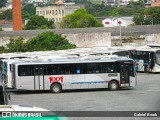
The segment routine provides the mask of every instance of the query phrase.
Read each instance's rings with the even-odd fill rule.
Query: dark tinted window
[[[33,76],[34,74],[34,66],[32,65],[21,65],[19,66],[18,67],[18,76]]]

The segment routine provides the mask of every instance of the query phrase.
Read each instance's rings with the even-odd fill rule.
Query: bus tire
[[[60,84],[58,83],[53,83],[50,88],[51,92],[54,93],[60,93],[62,90],[62,88]]]
[[[109,90],[114,91],[118,89],[118,83],[115,81],[111,81],[109,84]]]

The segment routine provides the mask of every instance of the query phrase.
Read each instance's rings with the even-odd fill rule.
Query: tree
[[[140,25],[143,24],[144,18],[144,14],[142,13],[136,13],[138,14],[134,15],[133,20],[136,25]]]
[[[25,45],[24,38],[22,37],[20,37],[15,39],[11,38],[10,37],[10,42],[6,45],[7,47],[7,52],[25,52],[27,50]]]
[[[160,7],[149,7],[151,8],[147,8],[142,11],[141,12],[136,14],[135,16],[134,14],[134,19],[133,19],[136,25],[140,25],[141,24],[145,25],[156,24],[160,24]]]
[[[6,51],[5,47],[4,46],[0,46],[0,54],[3,53],[7,52]]]
[[[122,7],[121,11],[120,9],[120,14],[123,16],[127,16],[136,14],[145,9],[145,4],[143,0],[138,0],[140,1],[130,1],[128,5],[126,7]]]
[[[7,0],[0,0],[0,8],[1,8],[6,6]]]
[[[6,47],[2,46],[0,46],[0,53],[7,52],[19,52],[34,51],[38,51],[55,50],[60,50],[71,49],[76,48],[76,45],[69,43],[70,42],[66,39],[67,38],[60,35],[61,34],[56,34],[53,32],[46,32],[39,34],[37,37],[31,38],[26,42],[24,42],[24,38],[23,37],[19,37],[14,39],[15,38],[10,38],[10,41],[7,45],[6,43]]]
[[[36,15],[36,6],[35,8],[33,4],[27,4],[26,6],[25,4],[22,10],[22,16],[24,20],[29,19],[31,16]]]
[[[43,16],[39,16],[35,15],[34,16],[33,15],[25,26],[25,30],[41,29],[53,29],[54,27],[54,22],[52,21],[47,21]]]
[[[76,10],[75,12],[64,17],[60,23],[60,27],[63,28],[80,28],[95,27],[102,27],[103,25],[94,17],[90,14],[88,14],[86,10],[81,8],[81,9]]]
[[[61,36],[60,34],[56,34],[53,32],[46,32],[39,34],[37,37],[31,38],[27,41],[26,46],[28,51],[39,51],[54,50],[61,50],[75,48],[77,47],[73,44],[69,43],[67,39],[66,38]]]
[[[12,10],[7,10],[3,12],[0,14],[0,19],[11,21],[12,19]]]
[[[89,14],[91,14],[96,17],[110,16],[112,11],[113,10],[117,7],[113,7],[109,5],[105,6],[104,4],[92,4],[91,2],[87,2],[89,3],[85,5],[85,8]]]

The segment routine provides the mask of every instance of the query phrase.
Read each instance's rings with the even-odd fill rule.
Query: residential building
[[[119,25],[126,27],[133,24],[134,22],[133,21],[133,17],[109,17],[105,19],[102,21],[102,23],[104,26],[105,27],[112,27],[121,26]]]
[[[48,4],[46,3],[53,1],[51,0],[24,0],[24,3],[27,4],[33,4],[34,6],[43,5]]]
[[[47,3],[49,1],[47,0],[25,0],[29,3],[31,3],[38,2]]]
[[[154,0],[154,3],[150,6],[153,7],[160,6],[160,0]]]
[[[135,1],[135,2],[140,0],[102,0],[102,3],[106,4],[104,5],[109,5],[113,6],[117,5],[118,6],[125,6],[131,1]]]
[[[64,16],[65,16],[72,13],[76,10],[82,7],[80,6],[75,5],[75,3],[64,3],[60,5],[47,6],[41,7],[36,7],[36,15],[43,16],[48,20],[53,20],[55,22],[60,22]]]

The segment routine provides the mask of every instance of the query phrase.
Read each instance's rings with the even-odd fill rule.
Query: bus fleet
[[[54,93],[58,93],[64,90],[71,89],[85,89],[102,88],[106,88],[110,90],[116,90],[122,87],[132,87],[137,85],[136,69],[138,64],[135,64],[135,59],[131,57],[132,50],[126,50],[110,49],[112,48],[106,49],[96,49],[86,48],[82,49],[78,48],[74,49],[63,51],[65,50],[59,51],[44,51],[21,53],[15,54],[13,53],[8,55],[0,54],[0,80],[4,82],[7,88],[10,88],[18,90],[49,90]],[[159,63],[158,62],[159,52],[154,51],[154,60],[156,60],[155,64]],[[153,68],[152,73],[159,70]]]

